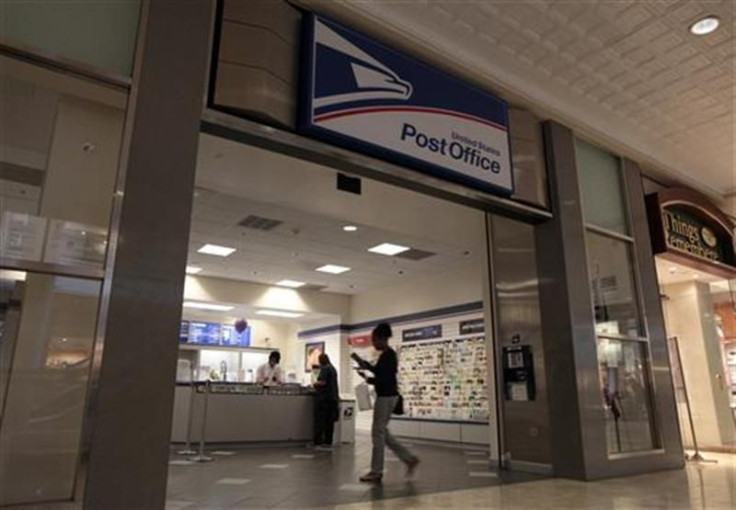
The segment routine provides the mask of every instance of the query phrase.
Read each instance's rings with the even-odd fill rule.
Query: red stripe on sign
[[[400,107],[370,107],[358,108],[323,114],[315,117],[315,122],[322,122],[343,117],[371,113],[394,112],[408,112],[431,113],[459,118],[476,122],[481,123],[500,130],[507,131],[507,127],[492,122],[482,118],[458,112],[436,108],[420,107]]]

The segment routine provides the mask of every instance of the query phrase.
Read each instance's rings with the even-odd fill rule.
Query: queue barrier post
[[[193,462],[202,463],[214,461],[215,458],[205,455],[205,437],[208,414],[208,400],[210,392],[211,384],[210,380],[205,381],[204,401],[203,412],[200,435],[199,442],[198,454],[188,459]]]

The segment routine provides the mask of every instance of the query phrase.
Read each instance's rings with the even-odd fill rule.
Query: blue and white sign
[[[324,139],[386,159],[411,166],[431,174],[508,195],[514,192],[508,133],[507,103],[490,94],[392,50],[364,36],[321,17],[312,16],[306,20],[305,49],[306,53],[304,94],[300,122],[301,129]]]

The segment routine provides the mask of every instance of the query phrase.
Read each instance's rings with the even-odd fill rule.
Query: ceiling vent
[[[271,219],[258,216],[254,215],[250,215],[241,221],[240,221],[238,225],[247,228],[263,231],[268,231],[272,230],[282,224],[283,222],[279,220]]]
[[[432,257],[436,255],[436,253],[412,248],[398,254],[394,257],[417,261],[423,260]]]
[[[301,290],[322,291],[328,287],[327,285],[313,284],[308,284],[298,289]]]

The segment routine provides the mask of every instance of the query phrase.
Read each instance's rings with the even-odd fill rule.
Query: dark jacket
[[[317,382],[324,383],[316,386],[316,393],[318,397],[326,400],[339,401],[339,396],[338,379],[336,370],[332,364],[328,364],[320,367],[320,371]]]
[[[398,396],[397,374],[398,370],[398,360],[396,352],[392,348],[387,348],[380,356],[376,364],[372,365],[366,362],[364,368],[374,373],[373,377],[368,378],[367,382],[374,385],[377,396]]]

